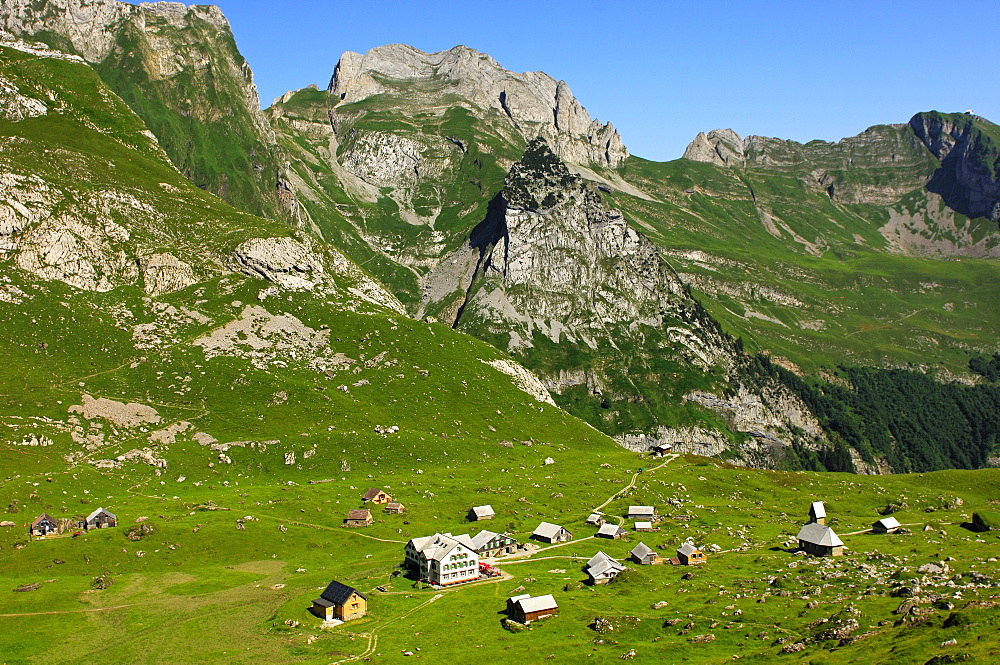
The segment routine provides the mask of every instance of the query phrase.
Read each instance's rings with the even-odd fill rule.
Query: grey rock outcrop
[[[344,104],[361,101],[377,94],[395,92],[399,86],[418,82],[426,87],[417,94],[427,95],[436,93],[435,86],[480,108],[502,111],[526,139],[544,135],[560,158],[575,163],[617,167],[629,155],[613,125],[600,123],[591,118],[564,81],[557,81],[543,72],[514,73],[503,68],[490,56],[462,46],[436,53],[428,54],[407,45],[395,44],[375,48],[364,54],[346,52],[340,58],[327,90]]]
[[[986,217],[1000,223],[1000,147],[985,136],[982,127],[986,125],[997,127],[980,117],[964,114],[943,114],[932,112],[918,114],[911,118],[909,126],[926,147],[941,163],[927,187],[931,191],[941,195],[950,208],[962,214],[971,217]]]

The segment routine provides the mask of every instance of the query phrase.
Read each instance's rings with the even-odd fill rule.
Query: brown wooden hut
[[[353,588],[336,581],[332,581],[323,592],[319,598],[314,600],[311,610],[314,614],[325,620],[338,619],[342,621],[346,621],[363,616],[367,613],[367,597]]]
[[[348,515],[345,522],[348,527],[366,527],[372,525],[374,521],[370,509],[354,509],[349,511]]]

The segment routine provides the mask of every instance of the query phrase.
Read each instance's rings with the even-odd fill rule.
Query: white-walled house
[[[419,578],[435,585],[446,586],[475,580],[479,578],[479,556],[471,539],[465,534],[457,536],[437,533],[432,536],[412,539],[407,544],[405,550],[406,566],[416,573]]]

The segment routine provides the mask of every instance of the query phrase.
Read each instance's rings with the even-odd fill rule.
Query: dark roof
[[[366,509],[353,509],[349,511],[347,518],[349,520],[366,520],[371,518],[371,514],[370,510]]]
[[[32,522],[31,526],[36,526],[43,521],[47,521],[53,524],[57,524],[57,520],[46,513],[44,513],[41,515]]]
[[[363,500],[372,500],[377,497],[380,493],[385,491],[381,489],[372,486],[363,496]]]
[[[337,605],[344,605],[352,595],[356,593],[367,601],[367,597],[353,588],[336,581],[332,581],[321,595],[321,598]]]
[[[321,597],[322,598],[314,599],[313,602],[315,604],[324,607],[331,607],[335,604],[325,599]]]

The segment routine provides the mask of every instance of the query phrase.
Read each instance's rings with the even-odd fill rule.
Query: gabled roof
[[[655,510],[653,506],[629,506],[628,515],[655,515]]]
[[[384,493],[388,494],[388,492],[384,492],[381,488],[371,487],[363,496],[363,500],[369,501],[375,499],[380,493]]]
[[[821,525],[817,523],[810,523],[803,526],[799,532],[797,538],[802,541],[821,546],[836,547],[845,545],[829,526]]]
[[[86,521],[88,522],[94,519],[102,513],[106,513],[110,517],[115,520],[117,520],[117,517],[109,511],[106,510],[101,507],[97,509],[87,516]]]
[[[601,526],[598,532],[597,531],[598,535],[607,535],[612,536],[619,535],[624,533],[624,529],[620,526],[616,524],[606,523]]]
[[[494,539],[500,536],[506,537],[505,534],[501,534],[487,530],[483,530],[471,538],[473,549],[479,550]]]
[[[403,508],[403,504],[398,502],[389,502],[385,505],[389,509],[401,509]]]
[[[321,598],[337,605],[344,605],[352,595],[356,593],[367,601],[367,597],[353,588],[336,581],[332,581],[321,594]]]
[[[366,520],[371,518],[371,513],[369,509],[353,509],[349,511],[347,518],[349,520]]]
[[[682,546],[678,548],[677,552],[686,556],[690,556],[697,551],[700,551],[693,543],[689,542],[685,542]]]
[[[478,517],[481,517],[489,515],[496,515],[491,505],[487,504],[487,505],[472,507],[471,512]]]
[[[508,599],[508,603],[512,604],[512,605],[516,603],[521,600],[526,599],[531,597],[530,594],[525,593],[519,595],[513,596]]]
[[[818,518],[822,518],[826,517],[825,505],[823,501],[816,501],[811,504],[810,512],[814,517]]]
[[[551,593],[542,596],[521,598],[513,604],[518,605],[524,613],[535,612],[559,608]]]
[[[598,551],[587,563],[587,567],[589,568],[593,567],[599,563],[604,562],[612,561],[616,561],[602,551]]]
[[[632,549],[630,553],[636,557],[641,559],[651,554],[653,555],[657,555],[657,552],[648,547],[644,543],[640,542],[636,547]]]
[[[597,562],[593,565],[588,567],[586,572],[592,577],[596,578],[600,576],[606,576],[610,573],[616,574],[625,570],[625,566],[616,560],[607,557]]]
[[[587,523],[595,523],[603,519],[603,516],[597,513],[592,513],[586,520]]]
[[[47,521],[53,524],[58,524],[57,520],[46,513],[44,513],[36,518],[31,524],[31,526],[35,526],[39,525],[43,521]]]
[[[548,538],[555,538],[563,527],[552,523],[543,522],[534,530],[532,535]]]
[[[652,522],[648,521],[636,521],[634,524],[634,528],[638,530],[639,529],[652,529]]]
[[[888,529],[899,528],[902,526],[895,517],[889,517],[880,519],[872,525],[880,524],[884,527]]]
[[[447,534],[437,533],[431,536],[414,539],[410,541],[416,551],[422,553],[427,560],[441,560],[457,547],[462,546],[474,552],[475,548],[471,538],[465,534],[454,536]]]

